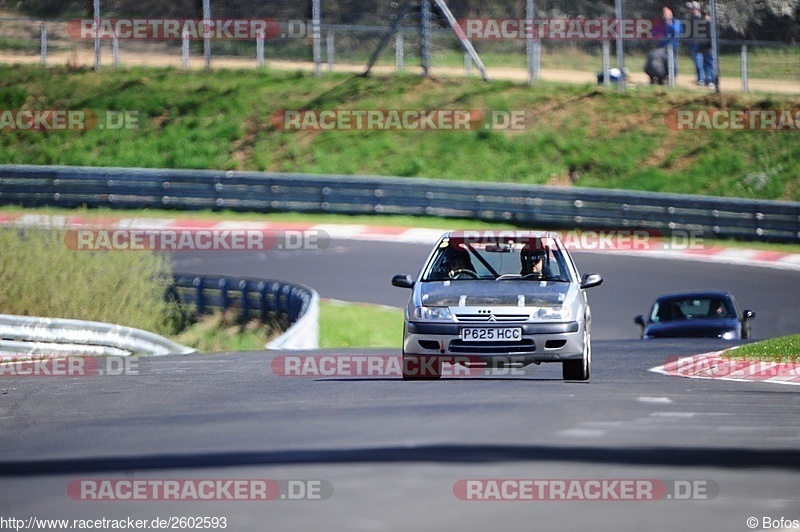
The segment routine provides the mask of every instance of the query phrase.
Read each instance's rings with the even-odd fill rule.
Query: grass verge
[[[504,182],[626,189],[800,201],[800,147],[794,131],[677,130],[670,127],[668,117],[677,110],[782,111],[797,108],[797,98],[792,96],[706,93],[648,87],[622,94],[596,86],[539,83],[532,87],[511,82],[464,79],[435,80],[409,75],[362,77],[334,73],[315,79],[311,73],[260,70],[180,71],[172,69],[91,70],[10,66],[0,66],[0,109],[83,109],[137,114],[136,128],[53,131],[7,130],[0,137],[0,164],[50,164],[168,168],[204,168],[335,174],[409,176],[482,182]],[[489,118],[496,112],[526,111],[524,129],[494,129],[490,118],[477,129],[423,131],[388,129],[285,130],[273,123],[284,110],[476,110]]]
[[[403,323],[403,310],[360,303],[349,303],[324,299],[320,304],[320,348],[369,348],[400,347],[401,343]],[[172,338],[178,342],[197,349],[202,352],[240,351],[263,350],[265,345],[280,334],[281,330],[278,324],[264,324],[256,320],[243,324],[234,313],[217,313],[203,318]]]
[[[266,344],[281,334],[281,330],[277,323],[265,324],[258,320],[252,320],[246,323],[241,321],[234,313],[217,313],[202,317],[195,323],[173,337],[175,341],[194,348],[201,352],[240,351],[263,350]]]
[[[27,230],[23,233],[12,229],[0,229],[0,307],[0,312],[14,315],[54,317],[113,323],[169,335],[177,331],[180,326],[180,310],[175,303],[168,303],[165,299],[166,290],[172,283],[171,267],[166,257],[150,252],[124,253],[80,252],[69,249],[64,242],[65,231],[54,230],[50,231]]]
[[[735,359],[760,360],[764,361],[777,362],[797,363],[800,362],[800,335],[792,335],[782,337],[774,338],[750,344],[743,345],[735,349],[726,352],[724,356]]]
[[[325,300],[320,303],[320,348],[338,348],[393,347],[400,348],[402,343],[403,317],[403,310],[373,305]]]

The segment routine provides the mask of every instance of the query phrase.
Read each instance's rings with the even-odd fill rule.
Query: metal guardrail
[[[267,345],[267,349],[314,349],[318,347],[319,295],[309,288],[284,282],[220,277],[198,277],[176,276],[172,291],[183,303],[193,305],[202,315],[212,310],[236,309],[247,319],[258,316],[264,321],[272,318],[288,329]],[[187,354],[197,351],[147,331],[108,323],[66,319],[5,315],[0,314],[0,355],[13,355],[17,357],[58,356],[112,356]]]
[[[262,321],[274,320],[286,328],[285,332],[267,345],[267,349],[317,349],[319,334],[318,330],[319,296],[314,290],[304,286],[278,281],[222,277],[200,276],[175,276],[173,291],[183,303],[194,306],[201,315],[213,310],[223,311],[233,309],[241,312],[243,320],[247,321],[252,318],[258,318]]]
[[[0,353],[21,356],[127,356],[137,354],[156,355],[179,354],[189,354],[195,350],[148,331],[106,323],[67,319],[5,315],[0,315]]]
[[[0,205],[76,207],[147,208],[193,210],[202,209],[260,212],[298,212],[356,214],[396,214],[460,218],[564,229],[645,229],[664,232],[690,231],[710,237],[789,242],[800,242],[800,203],[586,188],[457,182],[416,178],[263,173],[255,172],[7,165],[0,165]]]

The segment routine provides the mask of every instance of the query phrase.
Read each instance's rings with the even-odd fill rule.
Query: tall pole
[[[47,29],[46,22],[41,22],[40,27],[40,31],[41,57],[40,61],[41,65],[46,66],[47,64]]]
[[[714,74],[715,92],[720,94],[719,57],[718,39],[717,30],[717,23],[716,0],[710,0],[711,30],[712,50],[712,54],[714,65]]]
[[[314,72],[315,77],[319,77],[321,74],[321,11],[320,0],[312,0],[312,30],[313,50]]]
[[[94,70],[99,70],[101,60],[100,31],[100,0],[94,0],[93,4],[94,20]]]
[[[531,85],[535,82],[537,75],[535,61],[534,45],[533,24],[535,13],[535,5],[534,0],[527,0],[526,7],[526,18],[528,22],[525,26],[531,28],[531,32],[526,36],[526,52],[528,76],[528,84]]]
[[[204,29],[204,61],[206,70],[210,70],[211,66],[211,25],[211,17],[210,0],[203,0],[203,17],[204,21],[203,25]]]
[[[616,45],[617,57],[617,66],[620,72],[618,83],[618,88],[621,93],[625,91],[626,78],[624,68],[624,48],[622,38],[622,31],[617,37]],[[623,10],[622,0],[615,0],[615,5],[617,24],[617,28],[621,28],[622,24]]]
[[[430,0],[422,0],[421,7],[421,61],[424,76],[428,76],[430,67],[430,25],[431,19]]]

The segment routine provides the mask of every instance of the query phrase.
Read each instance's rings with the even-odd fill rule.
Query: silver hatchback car
[[[441,377],[443,363],[481,368],[519,367],[546,362],[562,362],[564,380],[586,380],[590,377],[591,354],[591,313],[585,289],[602,284],[600,274],[586,274],[581,278],[571,257],[556,233],[527,231],[500,230],[496,231],[462,231],[445,233],[437,242],[415,281],[408,275],[397,275],[391,280],[394,286],[413,289],[405,313],[403,347],[403,379],[436,379]]]

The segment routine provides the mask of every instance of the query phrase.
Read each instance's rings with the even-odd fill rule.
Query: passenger
[[[525,276],[530,275],[534,277],[543,277],[545,272],[545,266],[546,250],[542,249],[535,249],[530,244],[526,244],[520,251],[521,270],[520,275]]]

